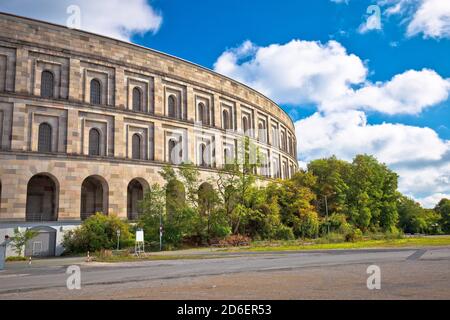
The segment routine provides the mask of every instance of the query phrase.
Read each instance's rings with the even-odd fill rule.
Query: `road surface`
[[[311,252],[250,253],[224,254],[219,258],[132,262],[107,264],[103,263],[86,263],[80,258],[60,259],[50,259],[33,262],[31,266],[26,263],[8,263],[5,270],[0,272],[0,299],[450,299],[450,246],[429,248],[377,249],[357,250],[335,250]],[[66,281],[69,276],[66,272],[68,265],[79,265],[81,272],[81,290],[69,290],[66,285]],[[372,290],[367,289],[367,268],[371,265],[378,265],[381,271],[381,288]]]

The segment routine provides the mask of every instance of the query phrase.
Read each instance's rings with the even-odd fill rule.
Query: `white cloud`
[[[413,196],[425,205],[430,206],[431,200],[439,198],[439,194],[450,194],[450,141],[441,140],[433,129],[387,123],[372,125],[368,124],[364,112],[355,110],[348,111],[325,114],[318,112],[307,118],[300,120],[295,123],[300,161],[304,163],[319,158],[335,155],[340,158],[350,160],[357,154],[364,153],[371,154],[392,168],[400,175],[399,182],[399,188],[403,193]]]
[[[348,53],[342,45],[334,40],[324,44],[312,41],[293,40],[285,44],[273,44],[266,47],[259,47],[249,41],[244,42],[240,47],[227,50],[218,58],[214,66],[215,70],[245,83],[264,93],[279,103],[284,104],[301,105],[307,103],[314,104],[317,108],[317,112],[308,118],[295,122],[298,140],[299,164],[303,167],[311,160],[334,155],[350,161],[356,154],[365,153],[372,154],[400,174],[399,187],[402,192],[423,200],[428,205],[437,194],[450,194],[450,142],[439,138],[438,134],[432,129],[399,124],[387,123],[372,125],[367,123],[365,111],[375,111],[385,114],[418,114],[425,109],[447,100],[450,92],[450,80],[443,78],[431,69],[409,70],[394,76],[388,81],[372,83],[367,78],[369,70],[358,56]]]
[[[293,40],[285,44],[273,44],[266,47],[259,47],[249,41],[236,48],[227,50],[219,57],[214,65],[215,70],[247,84],[264,93],[279,103],[294,104],[312,103],[317,104],[320,111],[333,111],[345,109],[371,110],[389,114],[418,114],[424,109],[446,100],[450,90],[450,80],[444,79],[433,70],[425,69],[419,71],[409,70],[393,77],[390,81],[373,83],[367,80],[368,69],[360,58],[353,54],[349,54],[339,42],[331,41],[324,44],[313,41]]]
[[[407,29],[407,35],[412,36],[421,33],[426,37],[439,38],[450,37],[450,1],[442,0],[422,0],[421,5],[415,13]]]
[[[81,29],[126,41],[130,41],[132,36],[136,34],[142,34],[148,32],[157,32],[160,27],[162,22],[162,15],[156,11],[144,0],[77,0],[17,0],[13,1],[5,0],[0,0],[0,10],[6,12],[55,23],[65,25],[70,14],[67,13],[67,8],[71,5],[76,5],[80,7],[81,11]]]
[[[428,208],[433,208],[438,204],[441,199],[445,198],[450,199],[450,194],[436,193],[436,194],[423,198],[418,199],[418,200],[422,205],[423,207]]]
[[[404,17],[403,22],[407,22],[407,36],[414,36],[420,34],[422,34],[424,38],[450,38],[450,1],[446,0],[379,0],[378,4],[386,7],[385,12],[386,16],[397,15]]]
[[[347,53],[345,48],[339,43],[335,41],[330,41],[324,44],[313,41],[293,40],[285,44],[273,44],[266,47],[258,47],[247,40],[239,47],[225,51],[216,61],[214,68],[217,72],[222,73],[241,81],[263,92],[280,103],[298,104],[303,103],[319,103],[326,97],[330,99],[339,97],[349,89],[349,85],[362,83],[366,78],[367,70],[360,58],[355,55]]]
[[[450,88],[450,80],[444,79],[433,70],[425,69],[419,71],[409,70],[401,74],[396,75],[388,82],[366,83],[365,86],[357,90],[347,90],[347,92],[337,99],[335,98],[322,102],[322,109],[327,110],[358,109],[362,109],[372,110],[388,114],[418,114],[426,108],[437,104],[448,99]]]

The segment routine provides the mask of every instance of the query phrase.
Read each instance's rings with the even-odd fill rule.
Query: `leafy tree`
[[[141,212],[142,212],[139,216],[139,218],[137,226],[143,229],[146,242],[147,241],[159,241],[159,235],[160,223],[166,219],[166,194],[165,189],[158,184],[154,184],[145,192],[143,200],[140,202]]]
[[[439,222],[441,218],[440,214],[433,210],[425,209],[420,206],[420,204],[409,198],[404,196],[401,196],[398,201],[397,205],[400,218],[399,223],[400,228],[405,232],[410,233],[418,233],[437,234],[441,232]]]
[[[21,232],[19,228],[15,228],[14,231],[14,235],[11,240],[12,240],[12,244],[18,256],[22,256],[24,246],[25,246],[28,241],[32,239],[38,235],[38,234],[37,230],[27,229]]]
[[[443,229],[446,233],[450,233],[450,199],[444,198],[439,202],[434,209],[434,211],[441,215],[441,222],[440,220]]]

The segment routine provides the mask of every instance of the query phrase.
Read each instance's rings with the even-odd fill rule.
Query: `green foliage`
[[[91,216],[84,221],[81,226],[73,230],[69,230],[64,234],[63,245],[66,250],[71,253],[83,253],[89,251],[93,252],[105,249],[114,249],[117,245],[117,230],[120,230],[120,237],[119,242],[121,247],[125,247],[130,246],[133,242],[132,236],[129,230],[129,225],[115,215],[107,216],[97,212],[95,215]]]
[[[441,218],[440,222],[442,226],[442,228],[446,233],[450,233],[450,199],[443,198],[439,202],[434,209],[435,212],[441,216]]]
[[[21,232],[19,228],[15,228],[13,237],[11,238],[12,242],[12,245],[18,256],[21,257],[23,252],[23,249],[27,242],[32,239],[38,235],[38,234],[37,230],[27,229]]]
[[[160,221],[166,214],[166,190],[157,184],[152,184],[145,193],[143,199],[140,203],[142,213],[139,215],[139,219],[137,223],[137,227],[143,229],[146,242],[159,242],[159,235]]]
[[[407,233],[416,233],[437,234],[441,233],[441,228],[439,223],[441,220],[441,216],[438,210],[434,211],[435,210],[425,209],[420,206],[420,204],[411,199],[404,196],[401,196],[398,201],[397,205],[400,218],[399,225],[402,230]]]
[[[209,181],[202,181],[197,167],[187,162],[177,167],[165,166],[159,173],[166,183],[162,186],[155,184],[150,187],[140,204],[142,213],[135,228],[143,228],[147,243],[158,243],[160,223],[164,225],[163,245],[166,249],[184,245],[201,245],[231,241],[242,238],[260,240],[290,240],[300,238],[319,243],[356,242],[365,237],[376,239],[401,238],[403,232],[416,233],[439,234],[444,230],[450,233],[450,200],[443,198],[434,210],[424,209],[417,203],[401,195],[397,190],[398,175],[370,155],[357,155],[351,163],[333,157],[315,160],[308,164],[308,169],[297,172],[291,179],[263,181],[256,175],[260,156],[251,160],[251,149],[256,147],[246,138],[238,144],[238,157],[219,171],[217,179]],[[75,252],[113,248],[115,244],[115,230],[119,219],[97,215],[84,222],[82,227],[67,234],[64,241],[67,248]]]

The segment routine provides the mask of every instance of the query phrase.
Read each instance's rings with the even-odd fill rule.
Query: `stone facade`
[[[38,222],[27,215],[30,199],[34,199],[37,211],[53,210],[54,220],[62,223],[79,222],[85,201],[97,202],[104,213],[126,217],[130,206],[127,189],[131,181],[138,181],[144,190],[150,184],[162,182],[158,172],[164,164],[173,160],[173,144],[180,148],[180,160],[193,162],[200,166],[203,179],[215,175],[227,157],[235,157],[238,140],[244,135],[249,136],[267,160],[258,173],[270,177],[289,178],[297,169],[295,128],[289,116],[272,101],[249,87],[195,64],[146,48],[93,34],[7,14],[0,14],[0,137],[0,224]],[[53,193],[55,199],[50,207],[40,203],[39,192],[31,193],[30,180],[37,175],[43,181],[44,177],[52,180],[46,190]],[[44,71],[51,78],[50,82],[44,79]],[[202,162],[208,158],[207,166]]]

